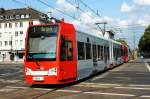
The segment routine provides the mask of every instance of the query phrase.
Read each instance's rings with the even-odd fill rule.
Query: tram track
[[[48,94],[52,92],[56,92],[55,91],[59,89],[57,88],[55,88],[55,89],[47,91],[48,92],[44,92],[31,98],[32,99],[36,99]]]

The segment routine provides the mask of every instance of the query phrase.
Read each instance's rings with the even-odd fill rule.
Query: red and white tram
[[[63,22],[58,22],[60,23],[43,24],[39,25],[34,25],[29,27],[27,32],[25,48],[24,72],[25,79],[27,83],[31,85],[34,84],[64,84],[77,81],[78,80],[82,79],[91,75],[97,72],[102,71],[106,69],[112,68],[114,66],[121,64],[126,61],[127,53],[127,45],[126,48],[121,47],[123,46],[123,45],[115,41],[107,39],[100,37],[93,36],[89,34],[83,33],[75,30],[74,25]]]

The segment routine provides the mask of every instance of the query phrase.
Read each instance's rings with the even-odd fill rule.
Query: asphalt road
[[[0,99],[150,99],[150,59],[146,59],[144,60],[140,60],[132,61],[108,71],[82,81],[74,84],[63,86],[48,86],[34,87],[30,87],[24,82],[23,73],[23,64],[13,64],[15,65],[9,64],[0,64]]]

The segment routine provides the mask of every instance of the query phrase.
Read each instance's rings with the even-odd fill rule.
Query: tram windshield
[[[28,35],[27,51],[27,60],[35,60],[42,61],[42,60],[46,61],[47,59],[47,61],[54,60],[52,61],[56,60],[56,46],[57,36],[58,30],[58,26],[36,26],[29,28]]]

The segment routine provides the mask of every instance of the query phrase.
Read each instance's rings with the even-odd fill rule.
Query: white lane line
[[[67,90],[63,89],[65,90],[57,90],[55,91],[62,92],[69,92],[78,93],[83,91],[71,90]]]
[[[81,83],[81,85],[88,85],[88,86],[92,85],[105,86],[122,86],[118,84],[105,83]]]
[[[18,89],[30,89],[27,87],[16,87],[10,86],[6,86],[7,88]]]
[[[15,91],[17,89],[0,89],[0,92],[8,92]]]
[[[150,67],[148,63],[145,61],[144,62],[145,64],[149,71],[150,71]]]
[[[63,90],[59,89],[61,90],[56,90],[56,92],[64,92],[68,93],[66,92],[76,93],[89,94],[100,95],[104,95],[117,96],[125,96],[132,97],[137,95],[131,94],[126,94],[114,93],[110,93],[96,92],[85,92],[78,90],[73,90],[61,89]],[[143,95],[139,97],[146,98],[150,98],[150,96],[146,95]],[[47,89],[37,88],[35,89],[44,90],[53,90],[51,89]]]
[[[0,77],[5,77],[18,74],[23,72],[21,71],[20,71],[13,73],[9,73],[1,74]]]
[[[35,90],[39,90],[50,91],[54,89],[50,89],[38,88],[32,88]]]
[[[121,89],[132,89],[145,90],[150,90],[150,88],[142,88],[130,87],[116,87],[114,88]]]
[[[75,85],[73,86],[84,87],[91,87],[96,88],[94,87],[98,88],[96,87],[103,88],[111,88],[109,87],[108,87],[100,85],[89,85],[91,86],[87,85],[82,85],[84,84],[81,85],[80,83],[79,85]]]
[[[150,96],[148,95],[143,95],[139,97],[146,98],[150,98]]]
[[[16,83],[21,81],[23,80],[10,80],[0,79],[0,82],[4,83],[8,82],[6,83]]]
[[[135,96],[137,95],[129,94],[125,94],[113,93],[107,93],[95,92],[83,92],[86,94],[94,94],[98,95],[96,94],[105,95],[109,95],[122,96],[128,96],[133,97],[131,96]]]
[[[136,87],[150,87],[150,85],[141,85],[131,84],[127,86]]]

